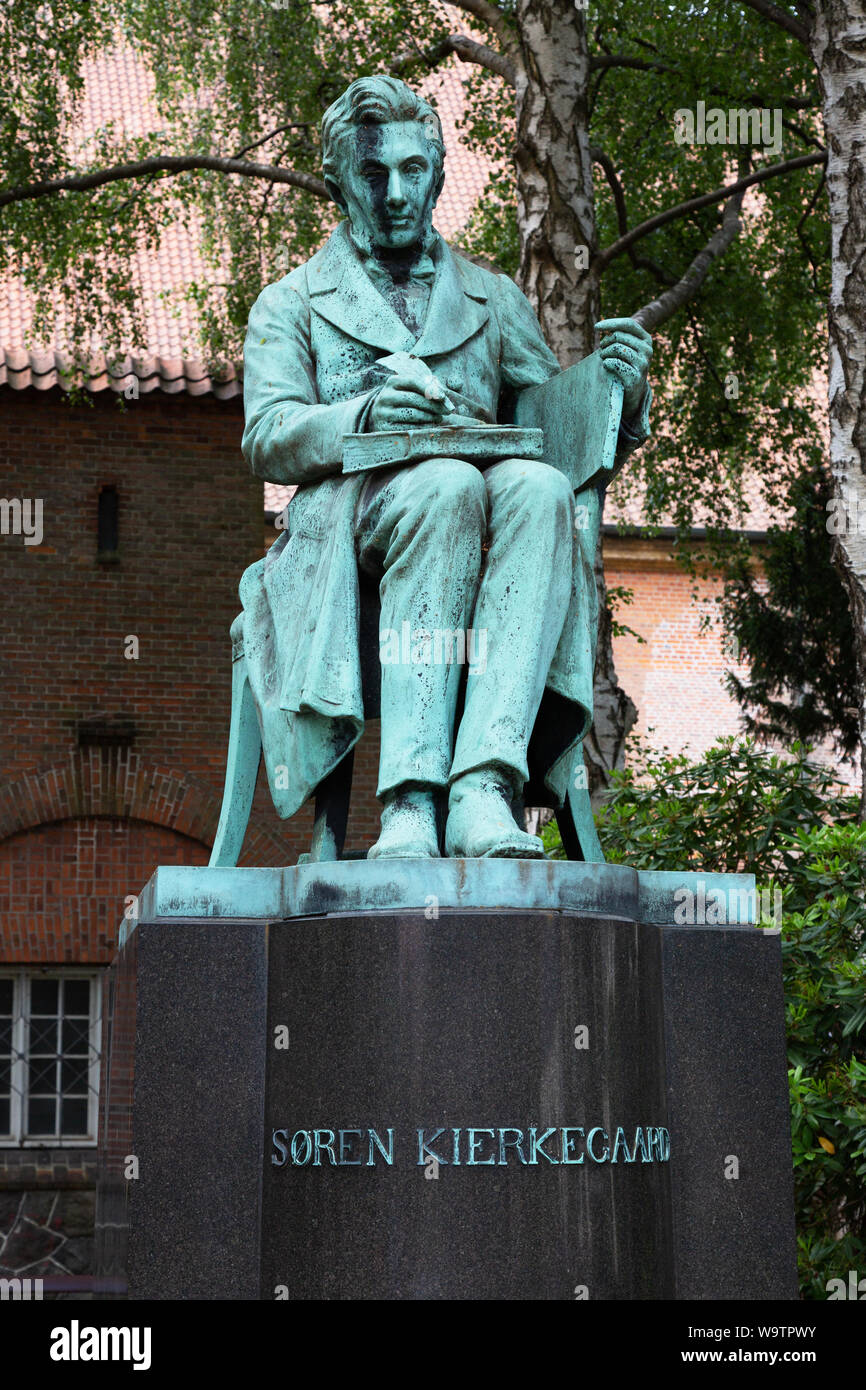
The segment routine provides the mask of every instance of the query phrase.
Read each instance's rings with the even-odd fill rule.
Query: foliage
[[[648,750],[635,740],[636,754],[627,771],[615,775],[613,792],[597,819],[606,858],[640,868],[753,872],[760,888],[774,886],[782,890],[782,960],[785,992],[799,1260],[803,1297],[825,1299],[828,1280],[866,1266],[866,828],[856,822],[857,799],[844,794],[828,770],[811,761],[806,747],[795,745],[789,758],[759,752],[752,741],[724,738],[698,760]],[[561,855],[555,826],[545,827],[545,844]]]
[[[425,80],[435,102],[438,78],[419,57],[447,34],[460,13],[429,0],[334,0],[322,7],[286,0],[55,0],[18,0],[0,5],[0,52],[6,78],[0,100],[0,138],[5,188],[159,153],[240,156],[313,174],[320,172],[318,123],[326,106],[349,80],[419,55],[418,63],[401,69],[410,80]],[[691,306],[666,325],[657,347],[655,378],[668,384],[656,418],[657,438],[638,465],[651,513],[670,506],[685,527],[697,496],[721,525],[734,516],[744,459],[768,468],[778,451],[792,462],[810,428],[811,409],[794,398],[823,356],[816,327],[825,310],[828,235],[824,194],[803,214],[821,175],[808,169],[763,185],[740,237],[716,266]],[[335,210],[312,194],[261,180],[200,171],[156,175],[5,207],[3,244],[7,267],[21,272],[39,300],[38,332],[48,332],[58,291],[68,304],[71,338],[123,346],[140,326],[129,263],[136,250],[153,249],[172,219],[188,220],[202,238],[206,270],[186,291],[200,308],[208,361],[238,357],[248,308],[261,286],[310,253],[332,224]],[[713,6],[648,8],[634,0],[601,0],[594,8],[589,47],[595,57],[618,54],[645,67],[605,68],[592,75],[591,140],[615,161],[631,224],[729,179],[735,151],[726,145],[680,146],[673,140],[674,112],[700,101],[748,106],[753,100],[786,113],[784,156],[815,144],[818,100],[806,55],[780,30],[731,0]],[[468,102],[462,137],[489,161],[492,177],[464,235],[465,244],[513,272],[517,262],[512,93],[503,79],[475,65],[459,65]],[[133,46],[153,73],[158,117],[153,130],[132,138],[117,119],[83,150],[72,139],[86,63],[119,42]],[[608,267],[602,286],[605,311],[633,312],[683,271],[720,221],[717,205],[668,224]],[[597,168],[596,197],[601,247],[620,233],[612,191]],[[739,400],[727,399],[722,384],[730,368],[742,382]],[[742,152],[752,165],[770,157],[758,149]]]
[[[741,557],[727,586],[723,602],[727,626],[750,665],[749,677],[741,681],[733,672],[728,675],[728,687],[743,708],[748,731],[786,743],[792,740],[817,742],[829,737],[849,758],[859,746],[858,690],[853,623],[840,579],[831,559],[827,520],[832,487],[820,458],[807,472],[793,481],[789,494],[791,514],[785,525],[769,528],[763,566],[765,587],[758,582],[753,565]]]
[[[639,488],[647,518],[669,516],[685,536],[699,514],[709,527],[706,557],[726,565],[750,474],[762,477],[770,503],[782,500],[788,482],[821,446],[819,425],[824,410],[810,390],[815,374],[824,369],[830,260],[829,222],[822,170],[807,168],[771,181],[747,196],[740,234],[685,309],[663,324],[655,339],[653,436],[614,485],[621,497]],[[797,41],[740,4],[648,7],[637,0],[601,0],[594,5],[590,50],[593,57],[620,55],[643,68],[603,67],[592,78],[590,142],[613,160],[630,226],[738,176],[738,159],[754,167],[805,152],[821,143],[820,101],[810,60]],[[720,223],[721,207],[716,205],[667,224],[610,263],[601,282],[603,313],[634,312],[679,279]],[[502,150],[502,130],[512,114],[498,78],[475,72],[465,82],[470,96],[465,138],[482,153],[495,148],[495,173],[466,238],[471,249],[489,256],[505,236],[508,213],[515,228],[516,185],[511,152]],[[728,110],[758,106],[782,113],[782,154],[727,145],[677,145],[672,137],[674,111],[696,108],[699,101]],[[610,245],[621,232],[614,193],[599,165],[594,180],[599,247]],[[706,556],[683,549],[680,557],[695,568]]]
[[[85,7],[76,0],[4,0],[0,5],[0,49],[5,81],[0,97],[0,159],[5,189],[161,155],[210,155],[239,158],[320,175],[319,122],[326,107],[354,77],[388,68],[410,28],[419,43],[445,32],[441,18],[431,5],[408,21],[415,8],[396,0],[334,0],[322,7],[298,0],[89,0]],[[58,295],[63,299],[70,346],[82,355],[94,344],[118,352],[144,338],[141,306],[129,267],[136,252],[153,251],[172,222],[189,223],[202,249],[205,271],[184,290],[200,311],[203,333],[202,351],[210,364],[239,357],[249,306],[263,286],[312,253],[334,223],[333,205],[313,194],[269,181],[200,170],[178,174],[156,173],[92,189],[13,203],[4,208],[3,268],[21,275],[38,302],[33,339],[51,337]],[[153,130],[131,136],[119,117],[100,130],[86,148],[76,148],[76,118],[80,115],[86,65],[121,43],[137,51],[153,76],[158,117]]]
[[[631,635],[639,645],[646,645],[646,640],[634,629],[628,625],[620,622],[615,615],[619,608],[630,606],[634,599],[634,590],[626,586],[619,585],[615,586],[607,586],[606,591],[607,606],[611,614],[611,633],[613,637],[620,637],[626,635]]]
[[[490,175],[487,186],[471,214],[463,233],[457,239],[457,245],[467,252],[483,259],[512,277],[517,274],[520,253],[518,224],[513,199],[513,177],[507,169],[499,169]]]
[[[841,790],[830,770],[813,762],[804,746],[796,745],[789,756],[760,752],[752,739],[721,738],[699,759],[649,748],[637,735],[630,738],[626,770],[614,774],[613,788],[598,816],[598,827],[607,860],[636,868],[671,869],[697,868],[725,872],[751,871],[761,881],[794,873],[800,853],[789,841],[799,831],[829,821],[843,824],[855,815],[855,801]]]

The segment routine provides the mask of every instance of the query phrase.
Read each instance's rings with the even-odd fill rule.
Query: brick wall
[[[637,732],[653,746],[698,757],[722,735],[743,735],[740,707],[724,686],[726,671],[733,671],[742,681],[748,677],[748,663],[735,660],[723,637],[717,600],[722,592],[722,582],[710,572],[691,579],[678,564],[668,541],[609,536],[605,541],[605,574],[608,585],[633,589],[634,601],[618,611],[617,618],[645,640],[640,644],[633,635],[614,638],[614,655],[618,681],[638,706]],[[831,742],[814,748],[811,758],[827,767],[840,782],[856,792],[862,784],[858,761],[843,763]],[[762,546],[754,545],[751,557],[760,578]],[[783,751],[778,743],[770,745],[774,751]]]
[[[716,600],[722,589],[718,579],[708,574],[694,581],[678,566],[668,542],[614,537],[605,539],[605,578],[609,587],[621,586],[634,591],[633,602],[617,609],[615,617],[645,641],[627,634],[614,638],[614,657],[618,681],[639,708],[636,732],[647,737],[654,746],[666,745],[673,751],[704,752],[720,735],[741,733],[739,706],[727,693],[724,683],[725,670],[732,669],[742,678],[748,668],[734,661],[724,650]],[[710,619],[710,627],[702,626],[703,619]]]
[[[125,882],[129,896],[137,892],[158,864],[207,864],[207,846],[172,830],[137,820],[87,817],[37,826],[0,842],[0,907],[5,963],[72,964],[104,964],[111,954],[125,903],[121,890]]]
[[[59,391],[2,391],[0,446],[4,498],[43,499],[43,543],[27,546],[22,535],[0,535],[0,639],[3,655],[0,751],[0,961],[107,961],[126,895],[138,892],[158,862],[205,863],[218,818],[224,772],[230,701],[229,625],[240,607],[236,589],[243,569],[262,554],[262,490],[240,457],[241,403],[154,392],[120,408],[106,392],[77,407],[65,404]],[[312,817],[308,809],[287,827],[277,820],[261,777],[242,863],[292,863],[308,846]],[[368,739],[356,762],[356,784],[368,802],[353,815],[348,848],[363,849],[375,836],[375,811],[370,802],[377,750]],[[99,560],[97,521],[100,489],[117,488],[119,542],[117,562]]]

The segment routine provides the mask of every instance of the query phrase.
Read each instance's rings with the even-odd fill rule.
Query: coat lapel
[[[446,354],[460,346],[477,332],[488,320],[487,294],[480,275],[475,275],[472,263],[455,257],[445,241],[440,236],[437,274],[432,289],[423,331],[412,350],[414,354],[423,359]]]
[[[442,238],[438,239],[438,265],[421,337],[416,340],[365,273],[349,239],[347,227],[343,222],[308,266],[307,281],[313,309],[329,322],[352,338],[388,353],[408,351],[423,358],[447,354],[474,335],[488,320],[487,294],[483,282],[471,262],[456,258]]]
[[[350,243],[347,228],[344,222],[336,230],[308,268],[307,278],[312,308],[329,322],[352,338],[389,353],[412,350],[415,339],[386,301],[366,274]]]

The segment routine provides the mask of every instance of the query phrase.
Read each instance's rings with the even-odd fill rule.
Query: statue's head
[[[369,248],[398,251],[423,242],[430,229],[433,209],[443,184],[445,152],[441,124],[434,109],[401,80],[384,76],[357,79],[326,111],[322,122],[323,172],[328,192],[349,219],[355,238]]]

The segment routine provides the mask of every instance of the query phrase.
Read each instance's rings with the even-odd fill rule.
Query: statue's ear
[[[445,177],[444,166],[440,173],[433,192],[432,203],[435,206],[444,186]]]
[[[346,201],[338,184],[332,179],[326,177],[324,180],[327,191],[332,200],[345,214],[347,211],[347,206]]]

